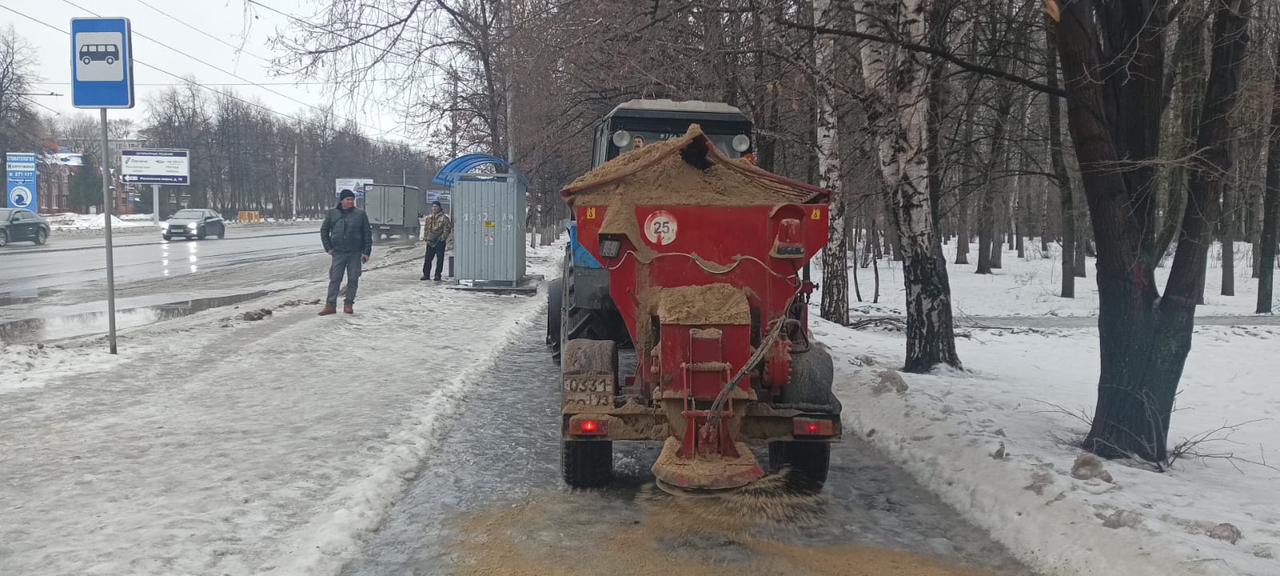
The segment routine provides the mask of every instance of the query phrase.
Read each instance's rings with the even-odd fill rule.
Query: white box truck
[[[425,194],[413,186],[375,183],[364,185],[363,206],[369,218],[375,241],[396,236],[403,240],[411,238],[417,239],[420,234],[420,219],[427,211]]]

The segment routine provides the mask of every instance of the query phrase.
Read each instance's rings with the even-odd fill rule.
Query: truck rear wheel
[[[567,485],[578,488],[598,487],[608,484],[612,478],[612,442],[597,440],[563,440],[561,467],[564,480]]]
[[[830,459],[830,444],[825,442],[795,441],[778,441],[769,443],[769,464],[771,472],[777,473],[785,468],[790,468],[796,488],[815,491],[820,490],[827,479]]]
[[[791,377],[780,398],[781,403],[808,412],[817,412],[831,414],[838,418],[841,411],[841,405],[832,392],[834,372],[832,357],[824,345],[815,343],[808,351],[791,355]],[[794,487],[806,491],[816,491],[821,489],[827,478],[830,459],[830,444],[826,442],[806,441],[777,441],[769,443],[769,460],[770,470],[775,473],[785,468],[790,469]]]

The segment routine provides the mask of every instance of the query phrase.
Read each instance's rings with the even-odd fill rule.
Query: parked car
[[[174,214],[167,222],[162,232],[163,239],[169,240],[175,237],[196,238],[203,239],[207,236],[214,235],[220,239],[225,237],[226,229],[224,220],[216,211],[204,209],[183,209]]]
[[[50,227],[42,218],[28,210],[20,209],[0,208],[0,247],[6,246],[9,242],[20,241],[30,241],[38,245],[43,245],[47,240],[50,234]]]

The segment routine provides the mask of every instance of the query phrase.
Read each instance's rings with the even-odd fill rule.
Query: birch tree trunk
[[[959,368],[960,362],[955,349],[949,286],[945,259],[933,251],[938,244],[928,188],[927,138],[928,98],[928,65],[925,56],[887,43],[866,42],[862,46],[863,74],[877,113],[872,115],[882,169],[891,189],[906,291],[907,337],[905,371],[926,372],[941,362]],[[859,4],[858,29],[862,32],[895,38],[902,42],[920,44],[925,42],[925,7],[922,0],[865,0]]]
[[[840,149],[838,134],[839,119],[832,97],[831,79],[836,70],[835,37],[828,35],[817,38],[816,69],[819,76],[817,83],[817,120],[816,127],[817,155],[820,186],[831,191],[829,203],[829,237],[823,252],[823,283],[821,293],[820,315],[824,319],[846,325],[849,319],[845,205],[844,193],[841,180]],[[832,21],[837,10],[830,0],[814,0],[815,21],[820,25],[826,25]]]

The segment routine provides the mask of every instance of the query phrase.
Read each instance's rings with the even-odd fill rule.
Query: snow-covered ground
[[[970,265],[948,264],[955,314],[962,319],[966,316],[1096,316],[1098,302],[1094,258],[1088,258],[1087,277],[1075,279],[1076,299],[1060,299],[1061,276],[1060,245],[1050,244],[1047,258],[1043,257],[1038,241],[1030,239],[1026,246],[1027,259],[1019,259],[1013,251],[1004,251],[1002,268],[989,275],[976,275],[976,243],[971,244]],[[1205,292],[1205,305],[1198,309],[1198,315],[1253,315],[1256,309],[1257,280],[1252,278],[1251,244],[1237,243],[1234,256],[1235,296],[1221,296],[1222,277],[1221,246],[1216,243],[1210,250]],[[905,294],[897,263],[880,261],[881,298],[879,304],[871,304],[874,287],[873,269],[860,267],[857,272],[864,303],[858,303],[853,295],[852,277],[850,281],[850,299],[855,311],[870,314],[902,314]],[[1162,291],[1169,272],[1167,263],[1155,271],[1158,286]],[[949,263],[954,263],[955,239],[943,248]],[[1280,311],[1280,291],[1275,291],[1275,309]]]
[[[101,230],[105,228],[105,220],[103,214],[90,215],[73,213],[64,213],[43,216],[49,224],[51,229],[56,231],[79,230]],[[153,228],[157,226],[152,223],[150,214],[134,215],[112,216],[111,225],[113,229],[138,228]]]
[[[0,574],[286,574],[333,574],[385,516],[386,510],[439,440],[438,422],[471,387],[502,384],[474,379],[523,326],[542,323],[543,297],[519,297],[462,292],[419,281],[418,261],[402,254],[375,257],[362,281],[355,315],[316,316],[325,286],[318,281],[250,302],[121,332],[119,357],[106,355],[102,339],[46,347],[9,345],[0,348]],[[558,247],[529,249],[529,273],[545,273],[557,269]],[[263,308],[273,313],[255,322],[242,315]]]
[[[1103,465],[1111,480],[1073,478],[1073,465],[1082,452],[1072,445],[1088,431],[1083,419],[1095,409],[1100,346],[1094,329],[993,330],[968,328],[956,344],[965,370],[940,369],[929,375],[897,374],[905,349],[901,332],[850,329],[817,320],[814,332],[832,347],[837,367],[837,384],[849,430],[864,436],[1029,564],[1047,575],[1140,575],[1195,574],[1273,576],[1280,573],[1280,468],[1280,386],[1280,328],[1273,326],[1214,326],[1197,328],[1180,389],[1170,435],[1173,442],[1209,434],[1196,451],[1213,457],[1185,456],[1164,474],[1138,463],[1108,462]],[[1019,262],[1014,253],[1005,253],[1005,272],[978,278],[969,266],[951,268],[952,293],[959,309],[974,316],[1096,315],[1096,286],[1092,277],[1077,281],[1077,302],[1054,297],[1059,280],[1054,259]],[[1249,279],[1248,256],[1238,268],[1237,297],[1217,297],[1221,268],[1211,268],[1202,314],[1251,314],[1257,282]],[[899,274],[882,269],[883,306],[866,310],[877,315],[903,307]],[[1231,527],[1238,529],[1241,537],[1231,542]],[[859,271],[865,289],[869,275]]]

